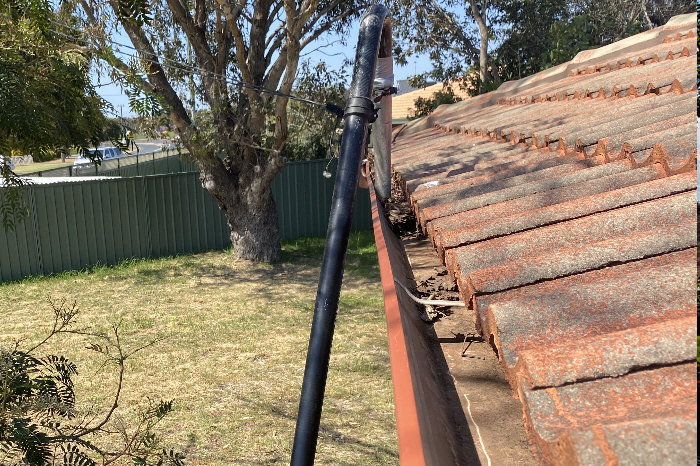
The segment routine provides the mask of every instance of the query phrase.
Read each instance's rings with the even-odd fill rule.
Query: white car
[[[123,156],[123,154],[119,148],[115,147],[105,147],[103,148],[99,148],[95,150],[90,151],[91,155],[95,156],[97,152],[102,157],[94,157],[97,159],[107,160]],[[80,165],[92,163],[91,159],[81,155],[74,163],[74,165]]]
[[[8,165],[9,170],[13,170],[15,169],[15,165],[11,157],[0,155],[0,166]]]

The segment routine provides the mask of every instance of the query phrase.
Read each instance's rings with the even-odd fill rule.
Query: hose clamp
[[[345,108],[344,116],[355,115],[363,116],[371,123],[375,122],[377,118],[377,110],[372,100],[366,97],[350,97]]]

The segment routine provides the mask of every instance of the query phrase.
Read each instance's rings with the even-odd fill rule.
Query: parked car
[[[0,166],[7,165],[9,169],[10,170],[14,170],[15,166],[12,157],[6,156],[0,154]]]
[[[120,149],[116,147],[105,147],[103,148],[99,148],[90,151],[91,155],[96,159],[109,160],[109,159],[118,158],[124,155]],[[74,163],[74,165],[80,165],[92,163],[92,160],[89,158],[81,155]]]

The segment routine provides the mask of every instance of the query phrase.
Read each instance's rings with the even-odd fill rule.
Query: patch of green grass
[[[81,311],[77,324],[105,331],[113,321],[120,324],[124,346],[134,348],[154,339],[163,339],[129,361],[120,409],[128,421],[131,407],[146,397],[174,399],[175,411],[165,419],[161,428],[178,450],[185,452],[187,465],[272,464],[289,462],[324,239],[306,238],[283,244],[283,260],[273,265],[236,261],[228,251],[153,260],[137,260],[44,278],[36,278],[0,285],[0,312],[3,316],[0,346],[20,338],[32,343],[46,333],[51,318],[46,296],[76,301]],[[398,463],[393,401],[383,305],[372,233],[362,232],[350,236],[318,446],[316,464],[394,464]],[[85,347],[87,342],[80,335],[66,335],[49,348],[76,361],[81,372],[76,380],[78,403],[85,407],[95,402],[104,406],[114,391],[114,375]]]
[[[348,246],[344,267],[345,273],[358,274],[362,277],[374,280],[379,280],[379,270],[373,233],[369,231],[357,231],[349,233]],[[292,262],[300,260],[318,262],[322,261],[325,238],[313,237],[305,237],[294,240],[284,242],[281,260],[282,263]]]
[[[50,161],[46,162],[39,162],[30,164],[22,165],[16,165],[13,171],[19,175],[36,173],[42,171],[71,166],[75,163],[74,162],[73,158],[65,162],[61,162],[60,159]]]

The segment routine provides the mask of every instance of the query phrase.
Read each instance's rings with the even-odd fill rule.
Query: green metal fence
[[[101,176],[111,176],[130,177],[183,172],[192,172],[198,170],[196,163],[187,156],[171,155],[165,157],[150,159],[146,156],[141,156],[139,161],[136,156],[130,157],[129,163],[122,163],[116,166],[114,165],[122,159],[111,160],[104,163],[102,169],[98,174]],[[95,175],[89,170],[85,170],[79,175]]]
[[[197,172],[30,186],[25,192],[30,213],[12,233],[0,228],[0,282],[82,268],[98,264],[111,264],[130,258],[147,258],[227,248],[230,244],[230,230],[216,202],[201,186]],[[334,177],[328,180],[322,176],[327,160],[289,163],[273,182],[272,189],[276,201],[282,239],[291,239],[301,236],[325,236],[330,209]],[[369,196],[366,190],[359,190],[353,221],[353,229],[369,229],[371,225]]]
[[[96,176],[142,176],[169,173],[197,171],[196,163],[188,157],[187,151],[180,152],[174,148],[147,154],[138,154],[120,157],[115,159],[104,160],[99,164],[88,163],[77,165],[72,165],[30,173],[26,176],[51,177]]]

